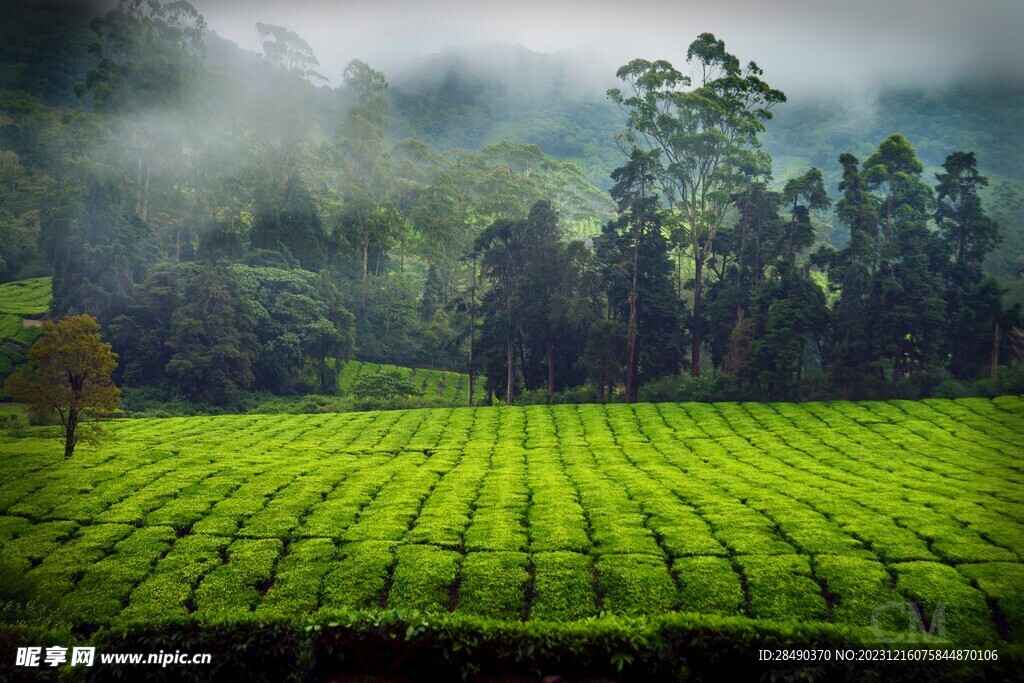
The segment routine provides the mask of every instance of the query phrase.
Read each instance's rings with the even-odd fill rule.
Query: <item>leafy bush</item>
[[[67,628],[67,623],[59,608],[59,599],[51,587],[31,579],[15,564],[8,562],[0,562],[0,624],[11,626],[16,625],[47,628]]]
[[[694,401],[700,402],[749,400],[751,398],[749,390],[745,390],[738,382],[717,371],[708,371],[698,377],[682,376],[670,376],[641,386],[639,392],[640,401],[648,402],[671,402]]]
[[[36,317],[43,315],[48,309],[52,294],[51,277],[40,277],[0,284],[0,312],[14,314],[21,316]]]
[[[401,370],[393,370],[385,369],[375,375],[369,375],[361,374],[354,380],[350,392],[355,397],[361,399],[388,399],[401,396],[410,396],[418,393],[416,389]]]
[[[269,619],[333,609],[395,608],[530,621],[587,619],[600,613],[653,617],[671,610],[867,627],[878,604],[913,600],[929,613],[946,598],[960,611],[946,622],[952,641],[977,646],[990,637],[1002,648],[1024,620],[1016,595],[1024,570],[1016,549],[1024,545],[1016,499],[1023,398],[1008,396],[993,399],[784,404],[706,403],[468,408],[337,415],[237,415],[111,421],[112,440],[101,450],[86,448],[79,460],[67,463],[53,453],[53,430],[31,427],[0,437],[0,561],[56,594],[81,635],[138,620],[194,614],[214,622],[250,613]],[[623,668],[637,652],[618,652]]]
[[[696,680],[862,680],[865,674],[863,661],[761,661],[760,650],[827,650],[877,647],[870,634],[829,624],[792,625],[735,618],[674,614],[652,619],[609,617],[566,623],[536,622],[501,622],[474,616],[450,614],[433,616],[390,610],[331,610],[309,623],[287,618],[263,619],[252,615],[211,620],[169,618],[108,629],[85,641],[61,630],[0,626],[0,655],[13,662],[14,647],[32,643],[92,644],[100,652],[155,652],[212,653],[211,664],[146,669],[147,680],[222,680],[289,681],[342,680],[366,675],[423,680],[463,680],[478,677],[534,678],[554,674],[570,678],[606,678],[653,681]],[[1014,680],[1024,662],[1024,650],[1018,645],[1000,646],[996,661],[873,661],[870,672],[873,679],[895,681]],[[140,673],[137,665],[111,665],[102,668],[104,680],[131,680]]]

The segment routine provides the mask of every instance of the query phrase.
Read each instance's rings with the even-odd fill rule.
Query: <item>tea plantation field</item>
[[[47,311],[51,297],[51,277],[41,277],[0,284],[0,313],[4,313],[33,318],[40,317]]]
[[[466,405],[469,375],[450,371],[403,367],[387,364],[379,364],[352,360],[341,365],[338,374],[338,387],[345,395],[350,392],[357,378],[375,375],[386,370],[397,370],[408,379],[419,395],[428,398],[437,398],[453,405]],[[475,382],[475,404],[481,404],[485,396],[484,377],[476,377]]]
[[[1024,397],[982,399],[800,404],[655,404],[468,408],[319,415],[245,415],[129,420],[112,423],[103,447],[82,446],[65,462],[58,432],[43,426],[0,436],[0,567],[59,597],[59,611],[82,632],[122,622],[189,615],[206,620],[253,612],[257,617],[308,615],[336,608],[390,608],[520,620],[571,621],[602,614],[641,616],[686,612],[798,623],[817,622],[867,629],[879,604],[916,603],[926,620],[942,604],[947,639],[974,647],[1024,640]],[[906,631],[906,615],[882,613],[880,626]]]
[[[23,318],[39,318],[47,311],[51,295],[51,278],[45,277],[0,284],[0,395],[2,395],[2,382],[25,357],[28,350],[41,333],[41,328],[23,325]]]

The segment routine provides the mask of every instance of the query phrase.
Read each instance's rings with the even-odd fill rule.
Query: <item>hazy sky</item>
[[[933,82],[962,77],[1009,77],[1024,80],[1024,3],[1020,0],[809,0],[625,0],[522,0],[518,2],[485,0],[192,0],[215,32],[251,50],[259,50],[254,22],[282,25],[302,36],[312,46],[331,85],[338,85],[344,64],[357,57],[384,71],[408,59],[423,56],[447,46],[468,46],[498,42],[519,43],[538,52],[574,50],[580,63],[612,79],[615,68],[633,57],[664,58],[681,66],[687,45],[701,32],[713,31],[742,62],[757,60],[770,84],[789,90],[817,89],[853,93],[868,85],[909,80]]]

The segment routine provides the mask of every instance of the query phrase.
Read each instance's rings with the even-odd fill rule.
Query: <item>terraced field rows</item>
[[[51,296],[51,278],[45,277],[0,284],[0,395],[2,395],[3,380],[24,360],[28,350],[41,334],[41,328],[23,325],[23,317],[38,318],[47,311]]]
[[[419,395],[430,398],[439,398],[456,405],[460,404],[465,405],[469,378],[468,374],[439,370],[400,367],[388,364],[380,364],[350,361],[341,366],[338,376],[339,389],[348,393],[357,377],[377,374],[385,370],[397,370],[417,388]],[[484,378],[476,378],[475,396],[480,397],[481,403],[484,396]]]
[[[99,450],[83,448],[64,463],[58,439],[39,428],[20,438],[0,437],[0,563],[61,594],[66,614],[86,627],[171,614],[305,614],[340,606],[446,610],[505,619],[573,620],[605,612],[643,616],[675,610],[793,621],[822,621],[867,628],[879,604],[915,602],[927,616],[944,604],[947,636],[966,644],[1024,640],[1024,399],[1006,396],[995,400],[804,404],[680,404],[453,409],[300,416],[225,416],[123,421],[112,425],[113,440]],[[887,610],[883,625],[906,631],[906,620]]]
[[[4,313],[33,318],[41,316],[47,311],[51,296],[51,277],[41,277],[0,284],[0,313]]]

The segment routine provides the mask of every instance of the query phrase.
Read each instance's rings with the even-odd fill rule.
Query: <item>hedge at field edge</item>
[[[342,673],[411,677],[415,680],[454,680],[506,674],[533,676],[556,674],[568,677],[609,676],[625,680],[842,680],[931,681],[1012,680],[1024,666],[1024,646],[1000,644],[997,661],[957,662],[758,662],[759,649],[897,649],[871,640],[871,633],[824,624],[789,624],[740,618],[674,613],[650,620],[609,616],[573,622],[509,622],[452,614],[429,615],[389,610],[343,610],[320,615],[316,620],[259,619],[254,616],[207,621],[190,618],[131,624],[103,630],[72,642],[67,632],[28,627],[0,626],[0,679],[29,680],[116,680],[210,680],[321,681]],[[95,645],[98,653],[94,667],[14,668],[16,646]],[[155,653],[160,652],[211,653],[213,662],[207,666],[120,666],[99,664],[99,653]]]

